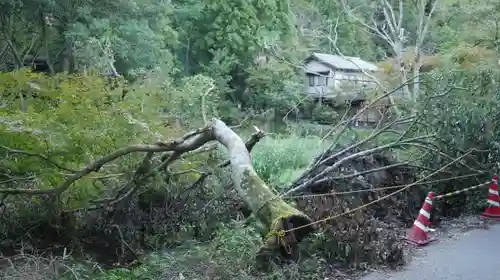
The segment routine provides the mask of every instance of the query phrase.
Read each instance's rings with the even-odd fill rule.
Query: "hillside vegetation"
[[[500,2],[491,0],[312,0],[238,0],[120,0],[106,1],[0,0],[0,275],[2,279],[324,279],[371,267],[404,265],[404,245],[399,238],[411,224],[428,190],[444,193],[486,182],[498,171],[500,126]],[[390,105],[385,119],[372,128],[352,127],[352,113],[304,97],[303,60],[313,52],[355,56],[375,63],[383,70],[376,74],[377,86],[360,110],[366,110],[387,99]],[[432,221],[482,210],[485,205],[485,191],[477,191],[437,202]]]

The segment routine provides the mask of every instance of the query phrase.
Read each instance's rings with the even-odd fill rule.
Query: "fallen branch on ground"
[[[158,173],[165,169],[168,165],[174,161],[172,155],[176,152],[163,156],[161,164],[150,170],[145,166],[149,166],[149,161],[151,157],[150,153],[144,158],[142,163],[140,164],[131,180],[122,187],[120,189],[114,198],[98,200],[94,200],[94,203],[100,203],[101,205],[85,209],[74,209],[70,212],[74,212],[82,210],[95,210],[115,205],[123,201],[138,191],[137,190],[146,183],[147,179]],[[200,177],[193,183],[191,187],[188,187],[185,191],[192,189],[201,185],[208,176],[212,175],[213,172],[209,172],[193,169],[189,169],[177,172],[170,174],[171,175],[180,175],[192,172],[200,173]],[[253,148],[264,135],[264,133],[255,127],[256,132],[252,134],[250,138],[245,145],[247,150],[251,151]],[[222,168],[229,165],[231,161],[227,160],[219,164],[215,168]],[[205,145],[202,147],[211,147],[215,145]],[[182,154],[178,156],[174,158],[182,158]],[[201,148],[193,150],[199,152]],[[150,171],[146,173],[145,171]]]

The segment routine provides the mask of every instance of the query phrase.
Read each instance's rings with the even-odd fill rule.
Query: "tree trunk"
[[[214,137],[227,148],[230,156],[231,176],[235,188],[256,217],[265,227],[265,238],[264,243],[258,253],[257,258],[259,262],[267,262],[272,256],[280,255],[287,258],[292,257],[297,244],[305,237],[314,230],[310,223],[312,222],[309,217],[297,209],[288,204],[269,188],[266,184],[257,174],[252,165],[250,155],[243,140],[223,122],[217,119],[213,119],[211,128]],[[291,230],[298,227],[301,229]]]

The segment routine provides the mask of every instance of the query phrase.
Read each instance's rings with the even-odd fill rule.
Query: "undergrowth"
[[[214,279],[227,280],[233,279],[250,280],[262,279],[266,280],[297,279],[318,279],[331,273],[324,260],[310,256],[296,263],[289,263],[265,272],[259,272],[254,269],[254,256],[261,242],[260,236],[253,227],[244,225],[241,221],[236,221],[230,224],[220,226],[215,237],[211,242],[203,243],[192,241],[187,242],[183,245],[172,250],[157,251],[146,256],[142,263],[131,268],[105,268],[90,260],[83,261],[73,259],[69,256],[63,257],[44,257],[39,255],[25,253],[17,255],[8,259],[9,267],[3,270],[2,279],[17,280],[25,279],[86,280],[143,280],[158,279],[179,280],[183,279],[202,280]]]

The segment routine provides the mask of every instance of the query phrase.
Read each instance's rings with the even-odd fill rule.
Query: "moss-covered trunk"
[[[278,254],[284,257],[290,257],[293,253],[296,246],[303,238],[313,231],[313,227],[309,225],[312,221],[309,217],[297,209],[288,204],[273,192],[259,176],[255,171],[252,165],[250,155],[243,140],[220,120],[214,119],[212,122],[212,133],[215,138],[228,149],[231,167],[231,176],[234,186],[239,194],[257,218],[266,228],[265,239],[262,247],[258,254],[259,259],[265,259]]]

